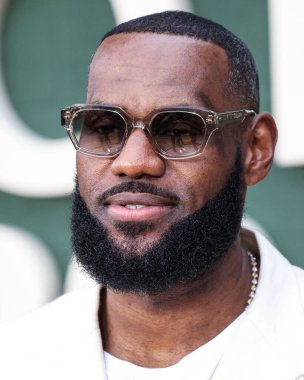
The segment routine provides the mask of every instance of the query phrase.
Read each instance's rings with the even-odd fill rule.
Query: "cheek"
[[[218,147],[208,147],[208,154],[194,158],[191,160],[186,160],[182,162],[172,163],[168,169],[174,174],[178,181],[174,181],[174,185],[178,188],[182,189],[183,194],[186,199],[189,211],[192,212],[203,206],[208,201],[214,197],[222,188],[225,184],[228,178],[228,176],[233,166],[234,158],[234,154],[225,154],[223,151],[219,152]]]
[[[89,206],[91,205],[94,194],[97,190],[100,191],[100,184],[105,182],[100,180],[101,178],[105,179],[103,173],[105,173],[109,164],[108,160],[83,155],[78,153],[76,161],[77,175],[79,186],[80,193],[81,195]]]
[[[168,170],[174,172],[174,177],[178,180],[173,181],[175,188],[180,190],[180,194],[187,205],[188,212],[193,212],[200,208],[217,193],[221,186],[221,175],[219,175],[216,163],[212,164],[212,159],[206,159],[202,160],[201,158],[198,160],[184,161],[181,166],[179,162],[173,166],[175,167]]]

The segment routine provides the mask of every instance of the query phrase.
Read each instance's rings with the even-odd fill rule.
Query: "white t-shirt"
[[[229,343],[241,322],[245,313],[243,313],[217,336],[207,343],[187,355],[174,365],[164,368],[145,368],[117,358],[105,352],[105,360],[108,380],[168,380],[172,379],[177,380],[207,380],[211,379],[220,361],[228,343]]]

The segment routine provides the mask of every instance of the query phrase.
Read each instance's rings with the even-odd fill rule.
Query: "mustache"
[[[139,193],[149,193],[153,195],[156,195],[167,198],[175,202],[179,202],[180,198],[174,193],[166,189],[162,188],[150,183],[131,181],[122,183],[112,187],[104,192],[102,194],[99,199],[101,203],[105,202],[108,197],[124,192]]]

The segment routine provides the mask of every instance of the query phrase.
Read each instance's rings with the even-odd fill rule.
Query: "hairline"
[[[107,38],[120,34],[153,34],[186,37],[197,41],[201,41],[215,45],[223,50],[227,59],[227,72],[228,76],[224,84],[224,96],[233,96],[242,108],[250,108],[257,112],[259,111],[259,81],[257,69],[252,54],[244,42],[223,26],[219,24],[204,18],[187,12],[179,11],[166,11],[137,18],[118,25],[105,34],[102,39],[96,50],[97,51],[102,44]],[[176,24],[175,17],[180,18]],[[172,24],[168,23],[171,19]],[[143,21],[147,23],[144,26]]]

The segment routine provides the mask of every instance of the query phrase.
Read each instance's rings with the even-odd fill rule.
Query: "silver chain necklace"
[[[257,288],[258,282],[259,273],[258,272],[258,265],[256,257],[250,252],[247,252],[248,255],[250,259],[251,265],[252,276],[251,283],[251,287],[249,296],[248,300],[246,304],[245,310],[247,309],[252,302],[255,296]]]
[[[258,265],[256,257],[250,252],[248,250],[247,253],[250,259],[251,267],[251,285],[249,297],[246,304],[245,311],[246,311],[249,306],[252,302],[255,296],[256,291],[257,289],[259,273],[258,272]],[[222,357],[221,357],[216,365],[214,370],[209,380],[213,379],[213,378],[222,359]]]

